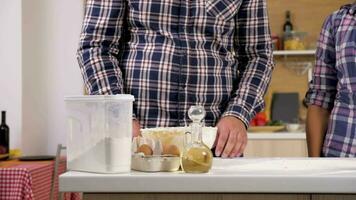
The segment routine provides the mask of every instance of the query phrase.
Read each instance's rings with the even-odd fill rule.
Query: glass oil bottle
[[[188,115],[192,122],[190,126],[191,132],[186,133],[185,140],[185,146],[183,152],[181,156],[181,166],[184,172],[189,173],[206,173],[212,168],[213,155],[209,147],[204,144],[202,140],[202,132],[203,120],[206,114],[204,108],[201,106],[192,106],[188,111]]]

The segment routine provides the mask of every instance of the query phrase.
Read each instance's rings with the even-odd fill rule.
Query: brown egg
[[[178,147],[175,145],[163,145],[163,149],[162,154],[165,155],[171,155],[180,156],[180,152]]]
[[[139,147],[137,150],[138,153],[141,152],[145,154],[145,156],[149,155],[153,155],[153,151],[151,147],[149,145],[145,144],[144,144],[140,146]]]
[[[162,150],[161,154],[163,155],[167,153],[168,147],[170,145],[164,144],[162,144]]]

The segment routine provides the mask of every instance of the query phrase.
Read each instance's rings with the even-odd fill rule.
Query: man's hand
[[[226,117],[221,118],[217,125],[218,131],[217,137],[215,142],[216,144],[215,155],[217,156],[221,156],[224,158],[231,157],[238,157],[242,155],[247,144],[247,133],[245,125],[241,120],[235,117],[230,116],[226,116]]]
[[[134,119],[132,123],[132,133],[133,137],[136,137],[140,135],[140,130],[141,132],[140,128],[140,124],[138,120]]]

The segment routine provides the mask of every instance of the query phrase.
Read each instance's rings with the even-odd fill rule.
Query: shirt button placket
[[[178,117],[178,126],[182,126],[184,122],[183,117],[184,119],[184,115],[185,95],[185,87],[184,68],[186,67],[187,63],[186,40],[186,36],[187,28],[185,22],[186,12],[187,12],[185,4],[186,4],[186,1],[182,0],[180,2],[179,24],[179,29],[180,51],[181,55],[180,56],[179,81],[178,96],[178,107],[177,111]]]

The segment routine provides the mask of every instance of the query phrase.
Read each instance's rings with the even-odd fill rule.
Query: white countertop
[[[248,133],[248,138],[254,140],[261,140],[265,139],[278,140],[305,140],[306,138],[306,133],[304,132],[256,132],[254,133]]]
[[[261,158],[257,159],[253,158],[239,158],[237,159],[215,159],[212,170],[206,174],[186,174],[182,172],[168,173],[152,173],[134,172],[123,174],[100,174],[70,171],[61,175],[59,179],[59,191],[98,192],[128,193],[145,192],[205,193],[352,193],[356,194],[356,159],[324,158]]]

